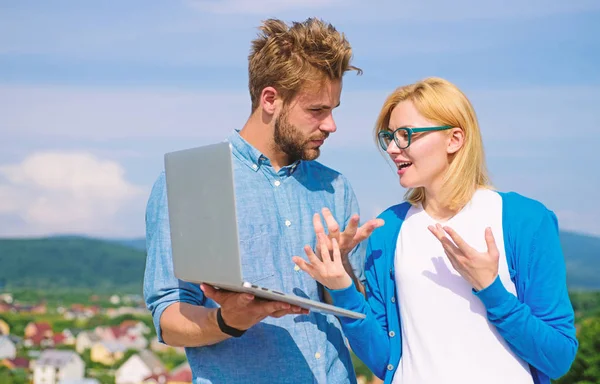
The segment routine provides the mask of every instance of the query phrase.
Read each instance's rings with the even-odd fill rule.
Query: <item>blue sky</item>
[[[401,200],[403,193],[395,174],[375,147],[370,133],[384,98],[396,87],[429,76],[442,76],[460,86],[473,102],[481,122],[490,170],[495,186],[501,190],[513,190],[540,200],[557,213],[562,228],[600,236],[600,202],[594,197],[600,188],[600,107],[600,3],[596,0],[553,1],[549,0],[482,2],[474,0],[382,1],[369,3],[355,0],[145,0],[84,2],[59,0],[53,2],[0,0],[0,236],[36,236],[61,233],[77,233],[107,237],[144,236],[144,209],[150,188],[161,169],[164,152],[223,140],[231,130],[242,127],[249,110],[246,67],[249,44],[263,18],[276,17],[289,21],[315,16],[328,20],[347,35],[354,48],[354,64],[365,70],[362,76],[349,75],[345,80],[341,106],[335,113],[339,128],[323,148],[321,161],[348,176],[360,201],[364,219]]]

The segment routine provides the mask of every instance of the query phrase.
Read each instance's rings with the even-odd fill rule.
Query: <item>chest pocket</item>
[[[276,276],[277,272],[273,257],[274,250],[278,248],[277,243],[277,233],[273,231],[266,225],[249,224],[240,230],[240,247],[242,266],[242,276],[245,281],[264,287],[274,289],[280,289]]]

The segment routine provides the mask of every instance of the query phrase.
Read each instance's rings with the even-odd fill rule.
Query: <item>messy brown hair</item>
[[[309,18],[302,22],[293,22],[291,26],[286,25],[283,21],[276,19],[269,19],[263,22],[258,37],[252,41],[252,46],[249,58],[249,88],[253,112],[259,105],[260,95],[265,87],[273,86],[285,102],[291,100],[304,85],[308,81],[341,80],[346,71],[354,70],[361,74],[362,70],[351,65],[352,49],[344,34],[337,31],[334,26],[316,18]]]

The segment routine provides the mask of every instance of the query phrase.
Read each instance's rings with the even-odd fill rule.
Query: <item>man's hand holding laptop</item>
[[[201,288],[205,295],[217,303],[221,306],[221,316],[226,325],[236,329],[245,331],[269,316],[277,318],[290,314],[307,314],[308,310],[283,302],[264,300],[247,293],[239,293],[218,289],[206,284],[201,284]]]

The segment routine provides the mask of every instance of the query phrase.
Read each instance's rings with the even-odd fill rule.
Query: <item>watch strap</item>
[[[233,337],[240,337],[246,332],[245,330],[241,330],[228,326],[225,322],[222,316],[221,310],[220,306],[217,311],[217,322],[220,330],[224,333]]]

